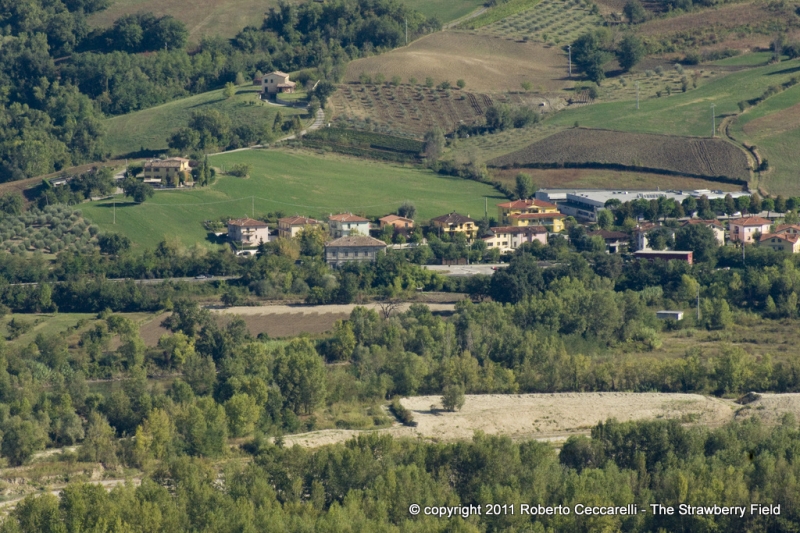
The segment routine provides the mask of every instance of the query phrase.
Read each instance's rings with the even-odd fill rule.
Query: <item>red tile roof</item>
[[[732,219],[728,222],[731,224],[742,226],[756,226],[771,225],[772,223],[771,221],[757,216],[751,217],[745,217],[737,219]]]
[[[245,227],[268,227],[268,225],[264,222],[252,219],[253,218],[243,218],[241,219],[232,219],[228,221],[228,225],[234,226]]]
[[[781,224],[776,227],[774,233],[780,233],[784,232],[789,229],[794,229],[799,232],[800,232],[800,225],[792,224]]]
[[[396,221],[401,221],[412,222],[413,224],[413,220],[408,218],[393,214],[391,214],[380,218],[379,221],[385,222],[386,223],[390,223]]]
[[[459,225],[472,222],[472,224],[476,222],[474,220],[466,216],[461,215],[455,212],[448,214],[433,218],[429,221],[433,223],[436,222],[443,224],[457,224]]]
[[[797,242],[800,237],[800,235],[790,234],[780,233],[782,234],[776,233],[766,233],[761,236],[759,240],[761,242],[773,238],[777,238],[793,243]]]
[[[331,215],[327,218],[331,221],[342,222],[369,222],[369,220],[365,218],[349,213],[344,213],[342,214]]]
[[[326,243],[325,247],[377,247],[384,248],[387,246],[385,242],[368,236],[355,235],[353,236],[345,236]]]
[[[718,220],[711,219],[713,220],[695,219],[690,219],[684,222],[683,226],[690,225],[700,225],[715,226],[721,228],[722,230],[723,226]]]
[[[302,216],[294,216],[292,217],[288,217],[282,218],[278,220],[279,224],[284,224],[292,226],[297,225],[316,225],[320,223],[320,222],[314,219]]]
[[[498,207],[510,209],[526,209],[534,206],[538,207],[555,209],[557,206],[551,203],[536,199],[528,199],[526,200],[517,200],[505,203],[497,204]]]

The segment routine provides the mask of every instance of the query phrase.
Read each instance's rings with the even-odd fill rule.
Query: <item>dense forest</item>
[[[122,17],[111,28],[91,30],[86,22],[86,15],[109,5],[107,0],[6,0],[0,4],[0,21],[4,27],[0,62],[0,182],[40,175],[104,157],[102,117],[111,114],[121,114],[154,106],[173,99],[218,88],[229,82],[277,69],[289,72],[316,67],[316,76],[337,82],[348,60],[392,48],[404,42],[403,23],[407,18],[410,36],[414,37],[439,28],[440,24],[392,0],[338,0],[323,4],[311,1],[298,5],[283,3],[269,11],[261,28],[245,27],[233,40],[207,39],[191,50],[186,50],[188,33],[182,23],[171,17],[157,17],[147,13]]]
[[[19,504],[0,528],[5,532],[108,531],[304,531],[327,532],[358,531],[471,532],[720,531],[795,531],[799,520],[797,443],[800,434],[795,421],[788,416],[779,427],[767,428],[753,420],[712,430],[700,428],[686,429],[676,422],[603,423],[593,428],[591,437],[571,437],[558,455],[547,442],[512,442],[509,438],[478,435],[470,442],[436,444],[372,435],[316,450],[283,447],[260,439],[247,446],[254,460],[230,465],[221,474],[204,461],[174,456],[169,439],[172,428],[156,415],[147,422],[156,432],[150,442],[165,458],[138,486],[120,486],[108,492],[101,485],[71,484],[58,496],[29,497]],[[649,504],[672,506],[744,506],[745,516],[653,514]],[[409,513],[414,503],[421,507],[480,505],[481,515],[442,517]],[[626,506],[630,503],[648,511],[630,515],[579,514],[577,506]],[[534,515],[520,513],[521,505],[568,508],[570,512]],[[751,512],[751,503],[780,505],[780,515]],[[493,505],[515,506],[515,512],[486,512]]]

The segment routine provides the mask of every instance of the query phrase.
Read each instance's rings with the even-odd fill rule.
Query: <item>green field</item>
[[[227,100],[222,94],[222,90],[212,91],[167,103],[159,106],[105,120],[107,146],[113,157],[141,150],[167,150],[167,139],[171,133],[186,125],[193,111],[214,108],[230,117],[234,124],[253,121],[271,123],[277,110],[285,116],[305,113],[304,109],[280,107],[261,102],[256,98],[260,87],[247,85],[239,87],[235,96]]]
[[[574,41],[577,37],[602,25],[604,21],[600,14],[592,15],[588,6],[578,1],[572,3],[561,0],[543,0],[538,5],[502,19],[482,27],[480,31],[505,37],[529,39],[542,42],[561,43],[569,43]]]
[[[96,314],[80,313],[29,314],[20,314],[17,313],[4,317],[0,321],[0,336],[6,339],[8,334],[7,325],[12,319],[27,323],[33,325],[30,330],[13,341],[16,344],[22,346],[34,341],[35,337],[40,334],[47,336],[62,333],[70,328],[74,328],[80,320],[90,321],[96,319]]]
[[[757,97],[771,85],[779,85],[794,76],[800,75],[800,61],[794,60],[734,73],[714,79],[684,93],[674,93],[670,96],[645,98],[640,101],[640,109],[636,111],[635,102],[630,100],[596,104],[564,111],[547,122],[555,125],[570,126],[577,122],[582,126],[636,132],[699,136],[710,136],[712,127],[711,120],[711,104],[716,104],[715,113],[718,118],[730,114],[739,113],[737,102]]]
[[[198,244],[214,246],[202,225],[202,221],[224,217],[243,217],[262,214],[275,211],[319,217],[341,211],[350,211],[372,216],[379,216],[393,211],[407,199],[417,206],[417,219],[424,220],[455,210],[463,214],[481,218],[484,210],[484,197],[488,197],[489,207],[505,199],[489,185],[463,179],[440,176],[428,170],[380,163],[333,155],[316,155],[307,151],[271,150],[250,150],[211,157],[213,166],[230,168],[234,163],[245,163],[251,166],[251,177],[244,179],[222,175],[212,187],[183,191],[160,191],[144,204],[125,203],[121,197],[116,200],[116,225],[112,224],[114,207],[110,201],[83,204],[83,214],[106,231],[120,232],[128,236],[140,247],[153,247],[165,237],[177,238],[186,245]]]
[[[484,4],[483,0],[458,0],[454,1],[440,0],[401,0],[401,3],[430,17],[436,17],[443,23],[453,21],[470,13]]]
[[[501,3],[482,14],[461,24],[459,27],[466,29],[477,29],[524,11],[537,5],[542,0],[508,0],[507,2]]]

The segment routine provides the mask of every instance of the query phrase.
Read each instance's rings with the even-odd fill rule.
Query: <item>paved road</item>
[[[446,265],[428,265],[424,266],[425,269],[432,270],[447,276],[469,276],[478,274],[491,275],[499,268],[504,268],[509,265],[501,263],[499,264],[487,264],[465,265],[454,265],[450,266]]]

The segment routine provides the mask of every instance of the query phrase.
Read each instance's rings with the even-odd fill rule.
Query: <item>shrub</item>
[[[399,399],[394,399],[389,407],[394,416],[405,426],[415,427],[417,426],[417,422],[413,420],[413,416],[410,410],[406,409],[400,402]]]
[[[251,169],[250,165],[243,163],[236,163],[228,172],[228,174],[238,177],[247,177]]]

